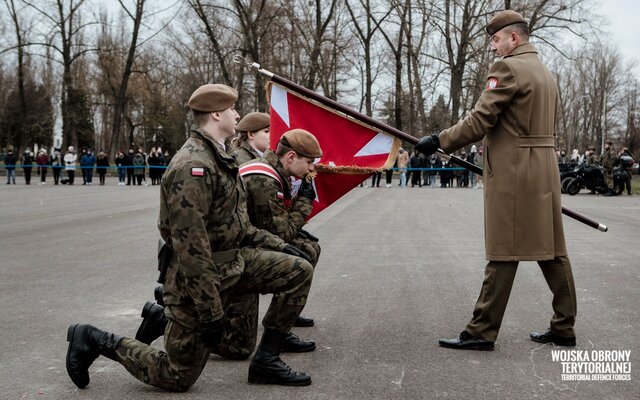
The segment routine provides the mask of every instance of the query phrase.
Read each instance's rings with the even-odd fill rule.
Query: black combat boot
[[[299,373],[291,370],[289,366],[280,359],[279,355],[286,339],[288,334],[275,331],[271,329],[265,329],[259,346],[250,364],[248,376],[248,382],[256,384],[275,384],[287,386],[306,386],[311,384],[311,377],[305,373]]]
[[[158,338],[164,335],[165,328],[168,322],[164,312],[164,308],[157,304],[150,302],[146,302],[141,314],[143,320],[136,334],[135,339],[141,342],[149,345]]]
[[[164,293],[164,289],[162,285],[160,285],[154,288],[154,297],[158,305],[162,306],[163,307],[165,306],[163,297]]]
[[[91,325],[83,325],[75,324],[68,327],[67,340],[69,344],[66,360],[66,367],[69,375],[74,384],[80,388],[84,388],[88,385],[90,380],[88,370],[93,361],[100,355],[102,355],[115,361],[115,350],[123,337],[115,334],[103,331]]]
[[[289,332],[284,341],[282,352],[286,352],[297,353],[314,351],[316,347],[315,341],[311,340],[305,340],[301,339],[296,335],[293,332]]]
[[[301,316],[298,316],[294,324],[295,327],[309,327],[314,326],[314,322],[313,318]]]

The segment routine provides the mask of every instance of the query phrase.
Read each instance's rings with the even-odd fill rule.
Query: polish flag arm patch
[[[499,82],[497,78],[490,78],[487,82],[486,90],[487,89],[493,89],[497,87]]]
[[[196,176],[200,177],[204,176],[205,172],[203,167],[192,167],[191,170],[191,176]]]

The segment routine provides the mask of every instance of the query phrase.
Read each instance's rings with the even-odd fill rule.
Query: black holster
[[[172,248],[162,239],[159,239],[158,262],[158,266],[159,276],[157,280],[157,283],[164,284],[167,272],[169,268],[173,252]]]

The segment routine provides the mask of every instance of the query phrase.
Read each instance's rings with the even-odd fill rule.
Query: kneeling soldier
[[[234,296],[249,293],[274,293],[271,304],[263,320],[264,335],[249,368],[248,380],[252,383],[271,383],[295,386],[309,385],[312,379],[309,375],[292,371],[279,357],[284,341],[305,304],[314,271],[300,251],[276,236],[251,226],[247,212],[244,187],[235,161],[226,151],[225,140],[233,136],[238,117],[234,107],[238,92],[226,85],[203,85],[195,91],[189,101],[197,126],[192,127],[190,138],[173,158],[162,180],[159,225],[161,236],[172,249],[171,263],[166,276],[164,299],[168,321],[165,332],[165,353],[138,341],[107,332],[90,325],[70,325],[67,335],[69,345],[66,359],[68,375],[78,387],[83,388],[89,384],[89,366],[101,354],[120,363],[135,377],[145,383],[171,391],[186,391],[194,384],[206,364],[210,351],[220,343],[224,332],[223,311]]]

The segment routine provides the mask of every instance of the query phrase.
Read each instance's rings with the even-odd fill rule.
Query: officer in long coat
[[[166,277],[164,299],[169,320],[165,333],[165,353],[138,341],[107,332],[90,325],[71,325],[67,332],[68,348],[66,364],[69,376],[78,387],[83,388],[89,384],[89,367],[100,354],[122,364],[135,377],[145,383],[171,391],[185,391],[194,384],[205,366],[211,350],[221,342],[224,331],[223,317],[225,306],[235,295],[253,292],[274,294],[263,322],[265,328],[261,342],[250,364],[248,378],[250,383],[302,386],[312,383],[309,375],[292,371],[279,357],[284,340],[305,304],[312,278],[313,268],[302,256],[301,252],[278,237],[251,225],[246,209],[246,193],[234,158],[227,153],[226,140],[233,136],[238,117],[234,107],[238,92],[228,86],[210,84],[199,87],[187,102],[193,112],[196,125],[192,127],[189,138],[173,158],[162,180],[159,228],[162,237],[173,251]]]
[[[528,25],[519,13],[508,10],[497,13],[486,27],[491,39],[491,50],[500,57],[490,68],[486,87],[471,113],[457,124],[439,134],[422,138],[416,148],[427,154],[433,154],[439,147],[447,153],[484,138],[484,155],[485,244],[487,263],[483,286],[471,320],[458,338],[439,340],[440,346],[463,349],[493,350],[519,261],[537,261],[553,294],[553,315],[547,332],[530,334],[533,341],[568,346],[575,346],[574,326],[576,313],[576,297],[570,262],[567,256],[561,212],[559,172],[557,167],[554,148],[558,94],[553,77],[541,61],[534,46],[528,43]]]

